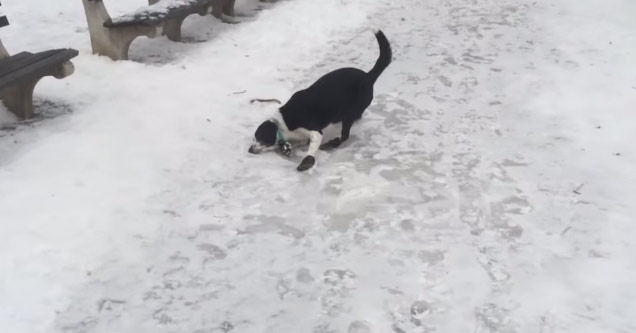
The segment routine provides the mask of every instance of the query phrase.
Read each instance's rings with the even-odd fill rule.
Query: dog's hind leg
[[[323,136],[320,132],[316,131],[311,131],[309,134],[310,141],[308,151],[306,156],[301,162],[297,168],[298,171],[305,171],[313,167],[315,163],[315,156],[321,144]]]
[[[326,151],[337,148],[338,147],[349,138],[350,135],[350,131],[353,124],[353,121],[343,121],[342,126],[341,135],[339,138],[335,138],[324,144],[320,146],[320,149]]]

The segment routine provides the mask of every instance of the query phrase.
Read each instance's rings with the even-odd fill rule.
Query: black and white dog
[[[323,150],[329,150],[337,147],[349,138],[351,128],[354,122],[361,118],[363,113],[373,100],[373,90],[374,84],[383,71],[388,67],[392,59],[392,51],[389,43],[383,32],[379,30],[375,33],[380,49],[380,55],[373,68],[368,72],[353,68],[342,68],[331,72],[323,76],[307,89],[296,92],[285,105],[280,108],[273,118],[267,120],[260,125],[255,133],[255,141],[249,149],[250,153],[257,154],[268,150],[281,149],[287,155],[291,154],[290,141],[309,141],[309,146],[307,154],[297,168],[298,171],[304,171],[313,167],[315,163],[315,156],[319,148]],[[322,145],[322,132],[328,125],[342,123],[341,136]]]

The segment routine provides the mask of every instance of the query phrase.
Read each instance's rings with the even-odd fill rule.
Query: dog
[[[287,103],[280,107],[273,117],[263,122],[256,130],[254,136],[254,141],[249,149],[249,153],[256,154],[281,148],[284,154],[289,156],[291,152],[290,142],[309,142],[309,147],[306,155],[296,169],[301,172],[311,169],[315,164],[315,157],[318,150],[330,150],[338,147],[349,138],[352,125],[361,118],[364,112],[373,100],[375,82],[392,61],[392,50],[389,42],[382,31],[378,30],[375,34],[380,50],[380,54],[373,68],[368,72],[355,68],[341,68],[324,75],[309,87],[294,93]],[[340,136],[322,145],[323,136],[322,132],[328,125],[342,123],[342,128]]]

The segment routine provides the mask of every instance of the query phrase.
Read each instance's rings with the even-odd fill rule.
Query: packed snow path
[[[137,41],[130,52],[135,62],[114,62],[91,54],[80,1],[60,0],[43,5],[41,0],[8,1],[3,9],[13,22],[1,36],[10,52],[70,46],[82,51],[75,74],[64,81],[43,81],[36,91],[42,119],[22,124],[7,123],[0,132],[0,326],[4,332],[193,332],[313,332],[533,332],[636,332],[635,187],[635,141],[636,60],[636,3],[618,1],[428,0],[379,1],[299,0],[280,2],[253,16],[253,1],[239,3],[240,25],[223,24],[208,17],[191,17],[183,28],[187,43],[171,43],[164,39]],[[334,152],[319,154],[316,168],[306,175],[294,171],[300,155],[290,162],[275,155],[248,156],[247,150],[254,128],[276,108],[271,105],[250,105],[251,97],[284,99],[330,70],[344,66],[371,68],[379,52],[370,28],[382,28],[392,43],[395,60],[376,84],[376,99],[361,122],[354,126],[351,140]],[[135,9],[131,0],[108,0],[113,12]]]

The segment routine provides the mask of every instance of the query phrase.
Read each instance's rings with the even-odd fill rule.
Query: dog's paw
[[[297,169],[299,172],[305,171],[311,168],[315,165],[315,158],[312,156],[306,156],[298,166]]]
[[[278,145],[278,152],[284,156],[286,157],[290,157],[292,154],[293,153],[291,144],[288,142],[284,142]]]
[[[341,143],[341,142],[340,138],[335,138],[320,146],[320,150],[326,151],[331,150],[338,147]]]

